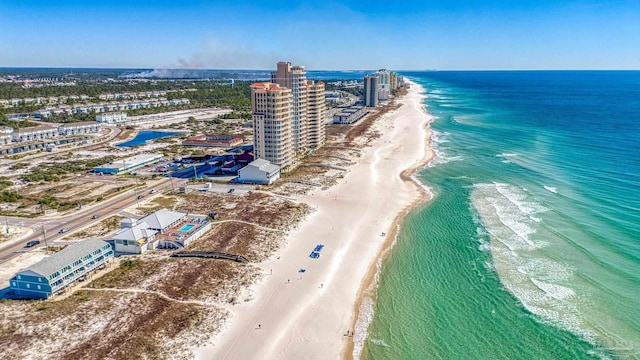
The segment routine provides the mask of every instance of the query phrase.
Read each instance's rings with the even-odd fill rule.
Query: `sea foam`
[[[543,250],[550,244],[535,237],[536,233],[542,219],[533,215],[545,213],[547,209],[536,201],[526,189],[503,183],[474,184],[470,197],[472,208],[475,212],[474,221],[478,221],[480,226],[484,228],[490,239],[490,247],[493,261],[491,269],[497,273],[505,289],[518,299],[524,308],[539,317],[540,321],[572,332],[587,341],[595,343],[595,335],[583,321],[576,303],[580,299],[569,285],[574,275],[574,270],[568,266],[545,256]],[[478,236],[485,235],[479,230]]]
[[[448,138],[450,134],[446,132],[441,133],[434,130],[431,137],[431,148],[435,155],[427,165],[429,168],[448,163],[454,161],[459,161],[463,160],[463,156],[451,156],[445,152],[441,145],[449,142],[450,140]]]
[[[353,342],[354,346],[352,354],[353,354],[353,359],[359,359],[361,355],[364,345],[368,335],[368,329],[369,325],[373,319],[374,314],[373,301],[372,297],[364,297],[361,304],[358,314],[358,318],[356,322],[353,337]]]

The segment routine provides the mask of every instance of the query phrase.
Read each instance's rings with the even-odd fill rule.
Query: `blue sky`
[[[17,66],[255,69],[272,69],[277,61],[284,60],[303,65],[312,70],[389,68],[398,70],[429,69],[640,69],[640,0],[605,1],[495,0],[353,1],[293,1],[271,0],[256,1],[136,0],[121,1],[37,0],[1,0],[0,5],[0,67]]]

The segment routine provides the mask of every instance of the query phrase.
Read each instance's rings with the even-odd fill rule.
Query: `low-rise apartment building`
[[[39,299],[46,299],[60,292],[77,281],[82,281],[90,273],[105,266],[113,257],[113,251],[110,245],[104,241],[95,239],[87,239],[68,246],[62,250],[45,258],[33,265],[16,273],[10,280],[10,290],[13,296],[18,298]]]
[[[58,128],[50,125],[40,125],[42,126],[19,128],[14,130],[12,136],[12,141],[15,142],[31,141],[40,140],[47,140],[56,138],[59,136],[59,132]]]

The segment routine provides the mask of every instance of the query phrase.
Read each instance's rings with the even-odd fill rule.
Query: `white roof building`
[[[121,229],[112,236],[115,246],[115,251],[121,253],[127,253],[140,254],[148,250],[157,248],[159,244],[158,235],[163,233],[186,218],[186,213],[177,212],[166,209],[161,209],[138,220],[135,220],[126,218],[121,220]]]
[[[275,182],[280,176],[280,167],[271,163],[267,160],[261,159],[256,159],[243,168],[238,171],[239,176],[238,181],[248,183],[269,184]]]
[[[114,243],[116,252],[123,253],[130,253],[139,254],[144,252],[147,250],[155,248],[155,236],[158,232],[152,229],[150,229],[148,223],[143,221],[136,223],[129,221],[123,221],[128,219],[124,219],[121,223],[121,229],[112,236]]]
[[[172,211],[165,208],[159,210],[140,219],[141,222],[146,222],[149,229],[157,230],[158,232],[162,232],[169,227],[174,224],[182,220],[186,217],[186,213]]]

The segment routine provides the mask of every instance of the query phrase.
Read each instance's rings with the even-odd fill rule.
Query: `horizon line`
[[[594,68],[585,69],[573,68],[525,69],[527,68],[519,69],[438,69],[434,68],[416,69],[400,69],[381,68],[377,69],[319,69],[305,70],[308,72],[357,72],[376,71],[380,69],[385,69],[397,72],[465,72],[469,71],[496,72],[522,72],[529,71],[533,72],[542,71],[640,71],[640,68],[636,69],[626,69],[622,68],[618,69]],[[276,70],[272,69],[253,69],[231,68],[182,68],[160,67],[111,67],[89,66],[0,66],[0,70],[5,69],[78,69],[105,70],[136,70],[145,71],[168,70],[191,71],[251,71],[272,72]]]

